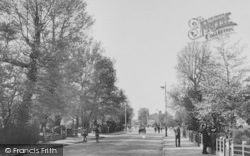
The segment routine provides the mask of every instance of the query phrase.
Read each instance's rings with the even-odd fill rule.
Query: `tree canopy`
[[[226,127],[236,127],[236,120],[241,118],[247,121],[248,117],[244,114],[249,114],[246,103],[247,100],[244,94],[247,90],[246,86],[248,85],[247,80],[249,73],[249,67],[244,54],[245,46],[239,41],[233,41],[229,36],[225,35],[218,38],[212,42],[199,42],[195,41],[187,44],[178,54],[178,64],[176,68],[179,78],[179,82],[178,86],[174,86],[169,93],[173,106],[178,113],[183,107],[188,114],[182,117],[186,120],[182,121],[191,129],[198,129],[200,123],[206,123],[217,128],[222,131]]]
[[[113,60],[108,57],[103,55],[105,51],[102,47],[100,42],[94,40],[90,32],[95,20],[90,16],[86,10],[87,3],[83,0],[48,0],[44,1],[38,0],[28,0],[12,1],[2,0],[0,7],[1,20],[0,27],[0,99],[0,130],[19,129],[20,132],[27,132],[27,128],[31,130],[30,125],[35,125],[36,128],[42,127],[42,129],[49,127],[53,130],[55,126],[72,120],[75,124],[74,128],[81,126],[89,127],[98,121],[105,123],[103,119],[107,120],[111,118],[118,123],[123,121],[122,117],[124,114],[124,104],[126,103],[129,111],[127,115],[128,119],[132,119],[133,110],[129,104],[128,99],[123,90],[116,86],[117,78]]]

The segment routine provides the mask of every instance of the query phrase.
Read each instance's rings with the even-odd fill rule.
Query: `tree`
[[[92,38],[88,38],[90,39],[84,44],[78,46],[77,49],[71,51],[70,59],[67,61],[67,65],[65,67],[65,76],[67,80],[69,86],[72,93],[72,97],[67,99],[73,99],[66,102],[69,104],[67,109],[69,113],[70,119],[76,119],[76,128],[81,124],[82,126],[89,127],[89,122],[92,117],[92,111],[96,111],[91,107],[96,104],[94,100],[94,96],[93,96],[95,89],[94,84],[95,86],[94,77],[95,69],[95,65],[98,60],[102,59],[102,54],[101,56],[102,51],[100,43],[94,42]],[[79,123],[79,119],[81,119],[81,123]]]
[[[198,93],[195,92],[199,92],[199,86],[203,78],[204,73],[204,69],[205,69],[210,60],[211,51],[210,51],[207,43],[203,42],[194,42],[196,41],[189,43],[178,53],[177,57],[177,61],[178,63],[176,67],[177,72],[179,75],[179,77],[182,77],[186,83],[191,85],[192,89],[197,95],[193,96],[198,100],[201,101],[201,100]]]
[[[147,122],[149,114],[149,110],[146,108],[140,108],[138,112],[138,121],[139,119],[142,125],[147,125]]]
[[[187,120],[185,120],[187,125],[189,125],[189,129],[192,129],[197,130],[199,126],[198,125],[198,120],[195,113],[194,108],[195,108],[195,104],[201,102],[202,100],[202,93],[201,82],[202,82],[204,78],[205,70],[209,64],[210,62],[211,52],[209,48],[209,45],[205,42],[194,42],[196,41],[189,43],[178,53],[177,60],[178,63],[176,67],[177,72],[181,82],[179,83],[184,84],[184,92],[179,90],[173,90],[173,92],[169,94],[174,100],[176,104],[180,106],[185,108],[187,112],[187,117],[186,115]]]
[[[9,126],[14,124],[17,108],[20,103],[20,99],[22,95],[23,89],[22,85],[23,79],[22,74],[23,72],[21,68],[16,67],[9,64],[0,63],[0,100],[0,128],[9,127]]]
[[[39,94],[37,89],[41,74],[45,72],[50,78],[54,77],[53,73],[60,74],[60,72],[56,73],[57,69],[61,69],[63,66],[62,62],[69,56],[69,49],[73,50],[76,45],[83,43],[86,36],[87,31],[92,25],[94,21],[86,12],[86,3],[81,0],[70,0],[64,1],[54,0],[42,1],[38,0],[32,1],[28,0],[14,1],[9,1],[3,0],[0,11],[2,16],[1,30],[1,42],[0,61],[5,62],[24,69],[27,80],[23,83],[24,89],[21,103],[17,109],[17,113],[16,122],[18,126],[23,129],[30,121],[32,115],[32,109],[34,102]],[[58,87],[57,80],[53,79],[50,79],[50,93],[53,94]],[[54,96],[50,99],[57,98],[58,100],[58,97]]]
[[[58,126],[63,119],[68,118],[76,122],[75,129],[80,125],[87,126],[97,120],[103,119],[103,117],[112,116],[118,119],[121,115],[124,103],[128,103],[127,98],[123,91],[115,86],[116,78],[116,71],[114,67],[114,61],[102,54],[103,50],[100,42],[97,42],[90,36],[89,31],[94,22],[92,18],[86,11],[86,2],[83,0],[68,0],[64,1],[56,0],[48,0],[44,1],[38,0],[28,0],[12,1],[2,0],[0,8],[1,19],[0,28],[0,73],[4,75],[0,79],[0,97],[4,99],[0,101],[0,122],[2,127],[6,127],[7,120],[12,122],[15,126],[11,129],[17,129],[28,135],[29,133],[28,129],[32,131],[31,125],[36,122],[39,121],[43,129],[50,121],[52,126]],[[133,110],[128,104],[128,117],[131,117]],[[36,123],[35,127],[40,127]]]
[[[248,72],[249,74],[249,68],[246,62],[246,58],[243,53],[245,46],[240,43],[240,41],[232,42],[229,36],[224,36],[217,39],[217,44],[215,47],[211,64],[214,67],[213,70],[206,70],[205,78],[202,84],[204,88],[204,95],[205,101],[197,106],[200,116],[207,119],[208,116],[210,116],[212,123],[218,127],[222,127],[228,125],[231,127],[235,127],[236,117],[240,117],[242,113],[241,108],[245,106],[243,105],[244,101],[243,94],[245,87],[244,81],[246,78]],[[224,125],[222,123],[222,122],[226,124]]]
[[[87,45],[82,46],[76,51],[71,52],[73,55],[67,67],[67,77],[69,82],[74,89],[75,87],[75,96],[76,100],[72,106],[76,107],[69,107],[69,110],[74,110],[71,114],[72,118],[76,118],[76,125],[78,125],[78,118],[81,118],[81,126],[89,127],[91,123],[97,123],[97,119],[103,124],[107,121],[105,120],[111,121],[111,120],[118,123],[124,121],[124,112],[122,113],[124,103],[127,103],[127,98],[123,91],[115,86],[116,78],[116,72],[114,68],[114,61],[109,58],[102,55],[103,50],[100,43],[90,41]],[[129,113],[127,117],[130,117]]]
[[[182,90],[174,88],[170,93],[171,98],[176,107],[174,108],[184,107],[187,112],[187,116],[185,121],[190,123],[195,127],[196,123],[203,122],[215,126],[218,130],[222,130],[226,126],[235,127],[235,120],[247,112],[242,109],[248,110],[245,104],[246,101],[243,96],[246,84],[245,82],[247,74],[249,73],[249,68],[245,60],[246,57],[243,54],[245,46],[238,41],[233,43],[229,36],[225,36],[219,37],[213,42],[215,46],[211,47],[206,43],[202,43],[194,42],[187,45],[178,55],[178,60],[177,71],[180,76],[180,84],[184,86]]]

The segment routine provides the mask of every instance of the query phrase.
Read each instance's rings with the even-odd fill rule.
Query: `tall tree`
[[[14,30],[12,31],[8,31],[8,35],[5,33],[2,45],[6,48],[2,48],[0,61],[6,62],[26,69],[27,80],[24,94],[23,95],[23,101],[19,108],[18,115],[19,113],[18,121],[19,125],[25,125],[29,119],[30,113],[30,109],[32,105],[32,98],[35,92],[39,74],[46,65],[48,65],[52,68],[54,68],[52,63],[50,63],[52,59],[55,63],[57,58],[61,59],[62,58],[57,56],[64,51],[65,53],[67,47],[71,45],[70,43],[75,43],[79,38],[83,38],[86,30],[93,24],[93,20],[86,12],[86,2],[79,0],[75,1],[71,0],[63,1],[55,0],[43,1],[37,0],[33,1],[29,0],[13,1],[2,1],[4,9],[1,9],[1,13],[5,21],[1,24],[8,26],[8,30]],[[17,43],[22,50],[8,48],[10,44],[16,46]],[[9,55],[14,52],[17,55]],[[12,35],[13,37],[8,37]]]
[[[199,91],[200,84],[203,78],[204,74],[204,70],[209,62],[210,58],[211,52],[209,49],[208,44],[205,42],[194,42],[196,41],[189,43],[178,53],[177,58],[177,63],[178,61],[176,68],[178,75],[184,79],[183,81],[186,83],[191,85],[192,89],[195,93]],[[201,100],[200,97],[195,97],[198,99],[196,100]]]
[[[78,44],[83,44],[88,32],[87,31],[93,24],[93,19],[86,13],[86,2],[81,0],[65,0],[67,1],[53,0],[44,1],[38,0],[29,0],[11,1],[3,0],[1,3],[1,7],[0,11],[2,24],[1,22],[0,28],[1,40],[0,61],[22,68],[24,71],[26,80],[23,84],[24,88],[22,95],[22,100],[17,109],[16,123],[21,129],[25,129],[30,122],[35,112],[33,112],[35,106],[36,107],[45,104],[45,101],[50,103],[61,104],[59,92],[64,91],[64,87],[58,85],[67,80],[61,79],[65,60],[70,59],[70,53]],[[47,83],[40,83],[46,78]],[[46,90],[48,94],[45,96]],[[39,98],[44,99],[39,101]]]
[[[142,121],[141,122],[141,124],[146,125],[147,123],[148,118],[149,114],[149,109],[147,108],[140,108],[138,112],[138,120]]]
[[[176,68],[180,81],[181,84],[185,84],[186,87],[184,88],[185,92],[184,92],[182,97],[178,97],[178,91],[170,95],[176,100],[174,101],[178,100],[180,104],[185,107],[185,108],[187,112],[188,124],[190,129],[198,129],[198,120],[194,111],[195,102],[196,103],[198,103],[202,101],[202,93],[201,82],[202,82],[204,78],[205,70],[209,64],[210,63],[211,51],[210,51],[208,43],[204,42],[198,42],[194,41],[194,42],[189,43],[178,53],[177,60],[178,64],[177,64]]]
[[[246,58],[244,54],[244,50],[245,46],[238,41],[234,43],[229,36],[222,36],[216,40],[216,45],[213,51],[213,62],[211,62],[211,66],[214,66],[213,70],[207,70],[205,78],[202,85],[204,88],[204,102],[199,104],[201,105],[197,107],[199,110],[200,114],[204,119],[210,117],[212,122],[218,127],[222,127],[221,121],[226,124],[231,126],[235,126],[236,117],[239,117],[242,112],[240,111],[243,106],[244,100],[243,95],[246,77],[249,72],[249,68],[246,62]]]

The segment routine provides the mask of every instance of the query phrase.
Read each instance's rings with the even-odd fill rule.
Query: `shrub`
[[[250,130],[248,129],[241,129],[243,128],[236,130],[233,132],[233,139],[236,144],[242,144],[242,141],[246,141],[248,145],[249,144],[250,146]]]
[[[34,124],[32,125],[28,125],[25,127],[18,127],[12,126],[2,129],[0,133],[0,144],[32,144],[38,142],[39,138],[39,127],[38,127]]]

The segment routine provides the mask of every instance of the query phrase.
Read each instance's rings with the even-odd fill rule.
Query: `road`
[[[82,143],[66,146],[64,148],[64,155],[67,156],[160,156],[162,153],[162,146],[163,132],[162,134],[154,133],[153,129],[152,128],[148,128],[146,134],[138,134],[138,130],[133,131],[128,134],[116,135],[104,136],[106,137],[102,139],[101,138],[100,143],[97,143],[93,140],[91,140],[87,143]]]

